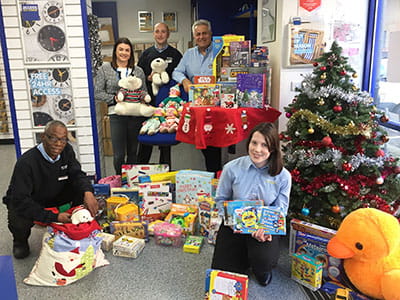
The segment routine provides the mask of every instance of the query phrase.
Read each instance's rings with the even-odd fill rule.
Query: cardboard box
[[[111,139],[107,138],[103,138],[103,151],[105,156],[113,156],[113,151]]]
[[[110,121],[110,117],[106,115],[106,116],[103,117],[102,122],[103,133],[102,137],[105,138],[110,139],[111,137]]]
[[[103,117],[107,115],[108,113],[108,106],[106,102],[102,101],[100,101],[99,104],[99,109],[100,117]]]
[[[322,280],[322,274],[323,264],[319,260],[304,254],[293,254],[292,259],[291,278],[297,282],[305,286],[314,291],[318,290],[321,286]]]
[[[135,258],[140,254],[145,246],[145,240],[141,239],[123,235],[125,236],[121,236],[118,240],[113,243],[113,255],[116,256]]]
[[[115,239],[115,237],[113,234],[102,232],[101,232],[96,235],[102,238],[101,249],[105,251],[109,251],[112,249],[113,243]]]
[[[183,247],[183,251],[189,253],[196,253],[196,254],[200,253],[200,249],[202,245],[204,237],[202,236],[196,236],[189,235],[186,239]]]

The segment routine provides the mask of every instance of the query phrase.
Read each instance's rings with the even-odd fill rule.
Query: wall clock
[[[56,69],[51,69],[49,72],[49,78],[52,83],[54,87],[63,88],[70,86],[70,79],[69,70],[65,68],[54,68]]]
[[[68,62],[68,60],[69,60],[67,56],[61,54],[57,54],[52,56],[49,58],[49,61],[54,62]]]
[[[33,112],[34,124],[34,126],[44,126],[49,122],[53,120],[53,119],[48,113],[42,112]]]
[[[62,4],[56,1],[49,1],[44,5],[43,10],[43,15],[45,20],[50,23],[57,23],[63,19],[63,9]]]
[[[58,51],[64,47],[66,39],[64,31],[60,28],[56,26],[52,25],[46,25],[39,30],[38,37],[38,41],[41,46],[46,50],[49,51],[54,52]]]
[[[59,117],[63,117],[63,118],[71,116],[73,111],[72,103],[72,99],[71,95],[65,94],[64,94],[57,96],[54,100],[54,105],[55,111]]]

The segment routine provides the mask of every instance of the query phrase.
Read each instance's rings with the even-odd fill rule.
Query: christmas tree
[[[387,133],[379,126],[378,121],[387,122],[388,118],[379,112],[373,104],[373,100],[367,92],[361,92],[352,81],[358,75],[347,62],[347,58],[340,55],[342,50],[335,41],[329,52],[325,53],[313,64],[314,68],[312,74],[305,75],[300,88],[297,89],[298,94],[285,109],[288,119],[287,130],[279,135],[283,143],[285,165],[291,173],[293,181],[289,212],[289,216],[337,229],[343,218],[352,211],[361,207],[373,207],[397,216],[400,203],[400,185],[398,159],[386,154],[382,147],[388,140]]]

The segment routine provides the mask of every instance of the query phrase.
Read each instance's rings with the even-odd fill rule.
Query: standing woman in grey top
[[[116,95],[119,89],[118,81],[122,78],[133,75],[139,78],[145,83],[145,76],[142,68],[135,66],[132,43],[126,38],[119,38],[114,45],[112,56],[112,60],[110,63],[106,62],[100,68],[95,78],[95,100],[100,101],[105,101],[108,105],[108,115],[110,116],[111,138],[114,156],[113,161],[116,174],[121,174],[121,168],[122,164],[133,164],[138,163],[137,159],[138,155],[138,144],[137,137],[143,122],[147,119],[146,117],[128,116],[117,115],[114,110],[116,103]],[[147,92],[146,83],[141,88]]]

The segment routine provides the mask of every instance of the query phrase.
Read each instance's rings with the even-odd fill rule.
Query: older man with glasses
[[[64,211],[71,207],[84,204],[94,217],[97,213],[98,205],[93,193],[93,188],[88,177],[81,169],[81,165],[77,160],[72,146],[68,144],[67,131],[65,124],[60,121],[51,121],[46,125],[45,130],[41,137],[41,143],[27,151],[17,160],[7,192],[3,199],[8,209],[8,227],[13,236],[13,254],[15,258],[21,259],[27,257],[30,252],[28,241],[34,221],[45,223],[56,222],[71,223],[71,215]],[[58,214],[45,208],[51,207],[58,208]]]

